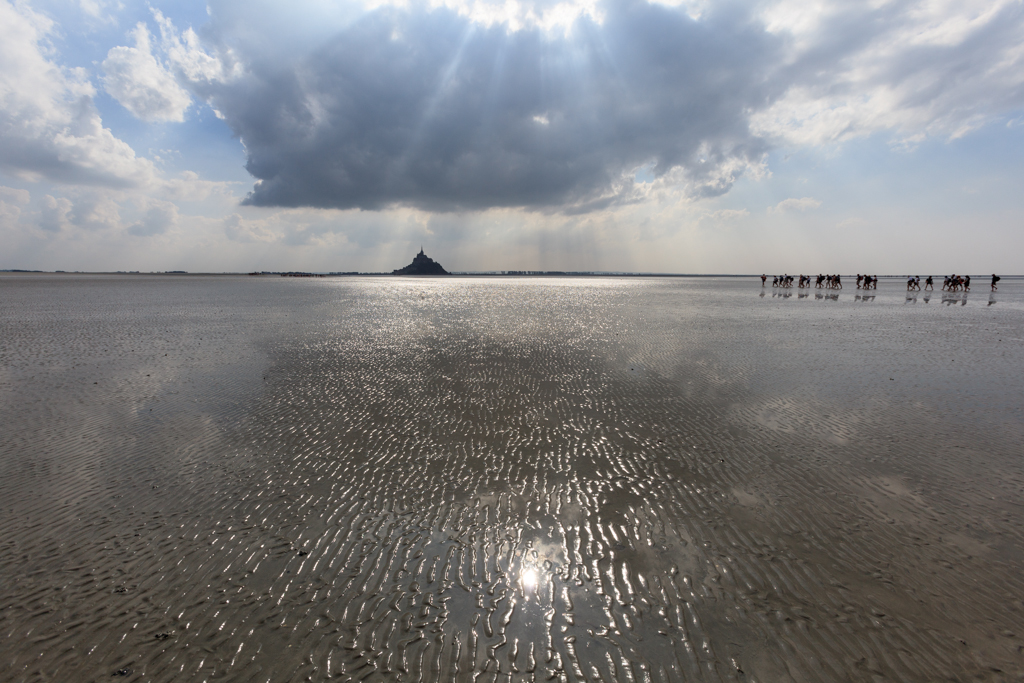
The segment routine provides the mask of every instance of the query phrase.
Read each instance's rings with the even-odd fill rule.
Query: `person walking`
[[[766,274],[762,274],[761,278],[762,282],[762,287],[765,287],[766,285]]]
[[[997,291],[998,289],[996,284],[1001,278],[997,275],[996,274],[992,274],[991,287],[991,291]]]

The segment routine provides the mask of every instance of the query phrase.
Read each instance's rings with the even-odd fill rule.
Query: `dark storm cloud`
[[[259,180],[245,203],[264,206],[302,206],[376,209],[400,203],[435,210],[523,207],[586,211],[628,198],[631,170],[648,163],[655,178],[673,170],[690,184],[692,195],[724,193],[745,164],[757,161],[767,148],[748,128],[748,115],[778,94],[769,88],[769,65],[777,63],[778,43],[744,16],[721,12],[696,22],[679,11],[640,1],[606,5],[602,24],[581,17],[564,36],[533,29],[510,31],[503,25],[483,27],[445,8],[431,11],[384,8],[366,15],[295,64],[246,57],[248,74],[207,94],[245,144],[249,171]]]

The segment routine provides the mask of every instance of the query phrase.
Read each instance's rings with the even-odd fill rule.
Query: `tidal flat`
[[[979,279],[969,295],[920,292],[910,298],[898,280],[870,292],[772,289],[751,278],[324,278],[0,274],[0,680],[7,681],[670,681],[999,681],[1024,677],[1024,283],[1004,278],[995,294]]]

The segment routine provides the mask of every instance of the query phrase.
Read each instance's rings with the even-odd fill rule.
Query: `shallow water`
[[[1024,672],[1024,505],[1024,284],[1004,279],[995,297],[979,282],[968,296],[920,293],[909,299],[900,283],[883,282],[878,291],[774,290],[747,279],[288,279],[284,278],[0,275],[0,680],[199,680],[717,681],[1014,680]]]

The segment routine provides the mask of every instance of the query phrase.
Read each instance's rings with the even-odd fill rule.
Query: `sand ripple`
[[[327,280],[315,282],[217,278],[10,278],[1,284],[0,594],[0,680],[92,680],[738,681],[1009,680],[1024,671],[1022,555],[1022,312],[1013,306],[905,307],[902,292],[873,301],[760,298],[751,282],[603,280]]]

